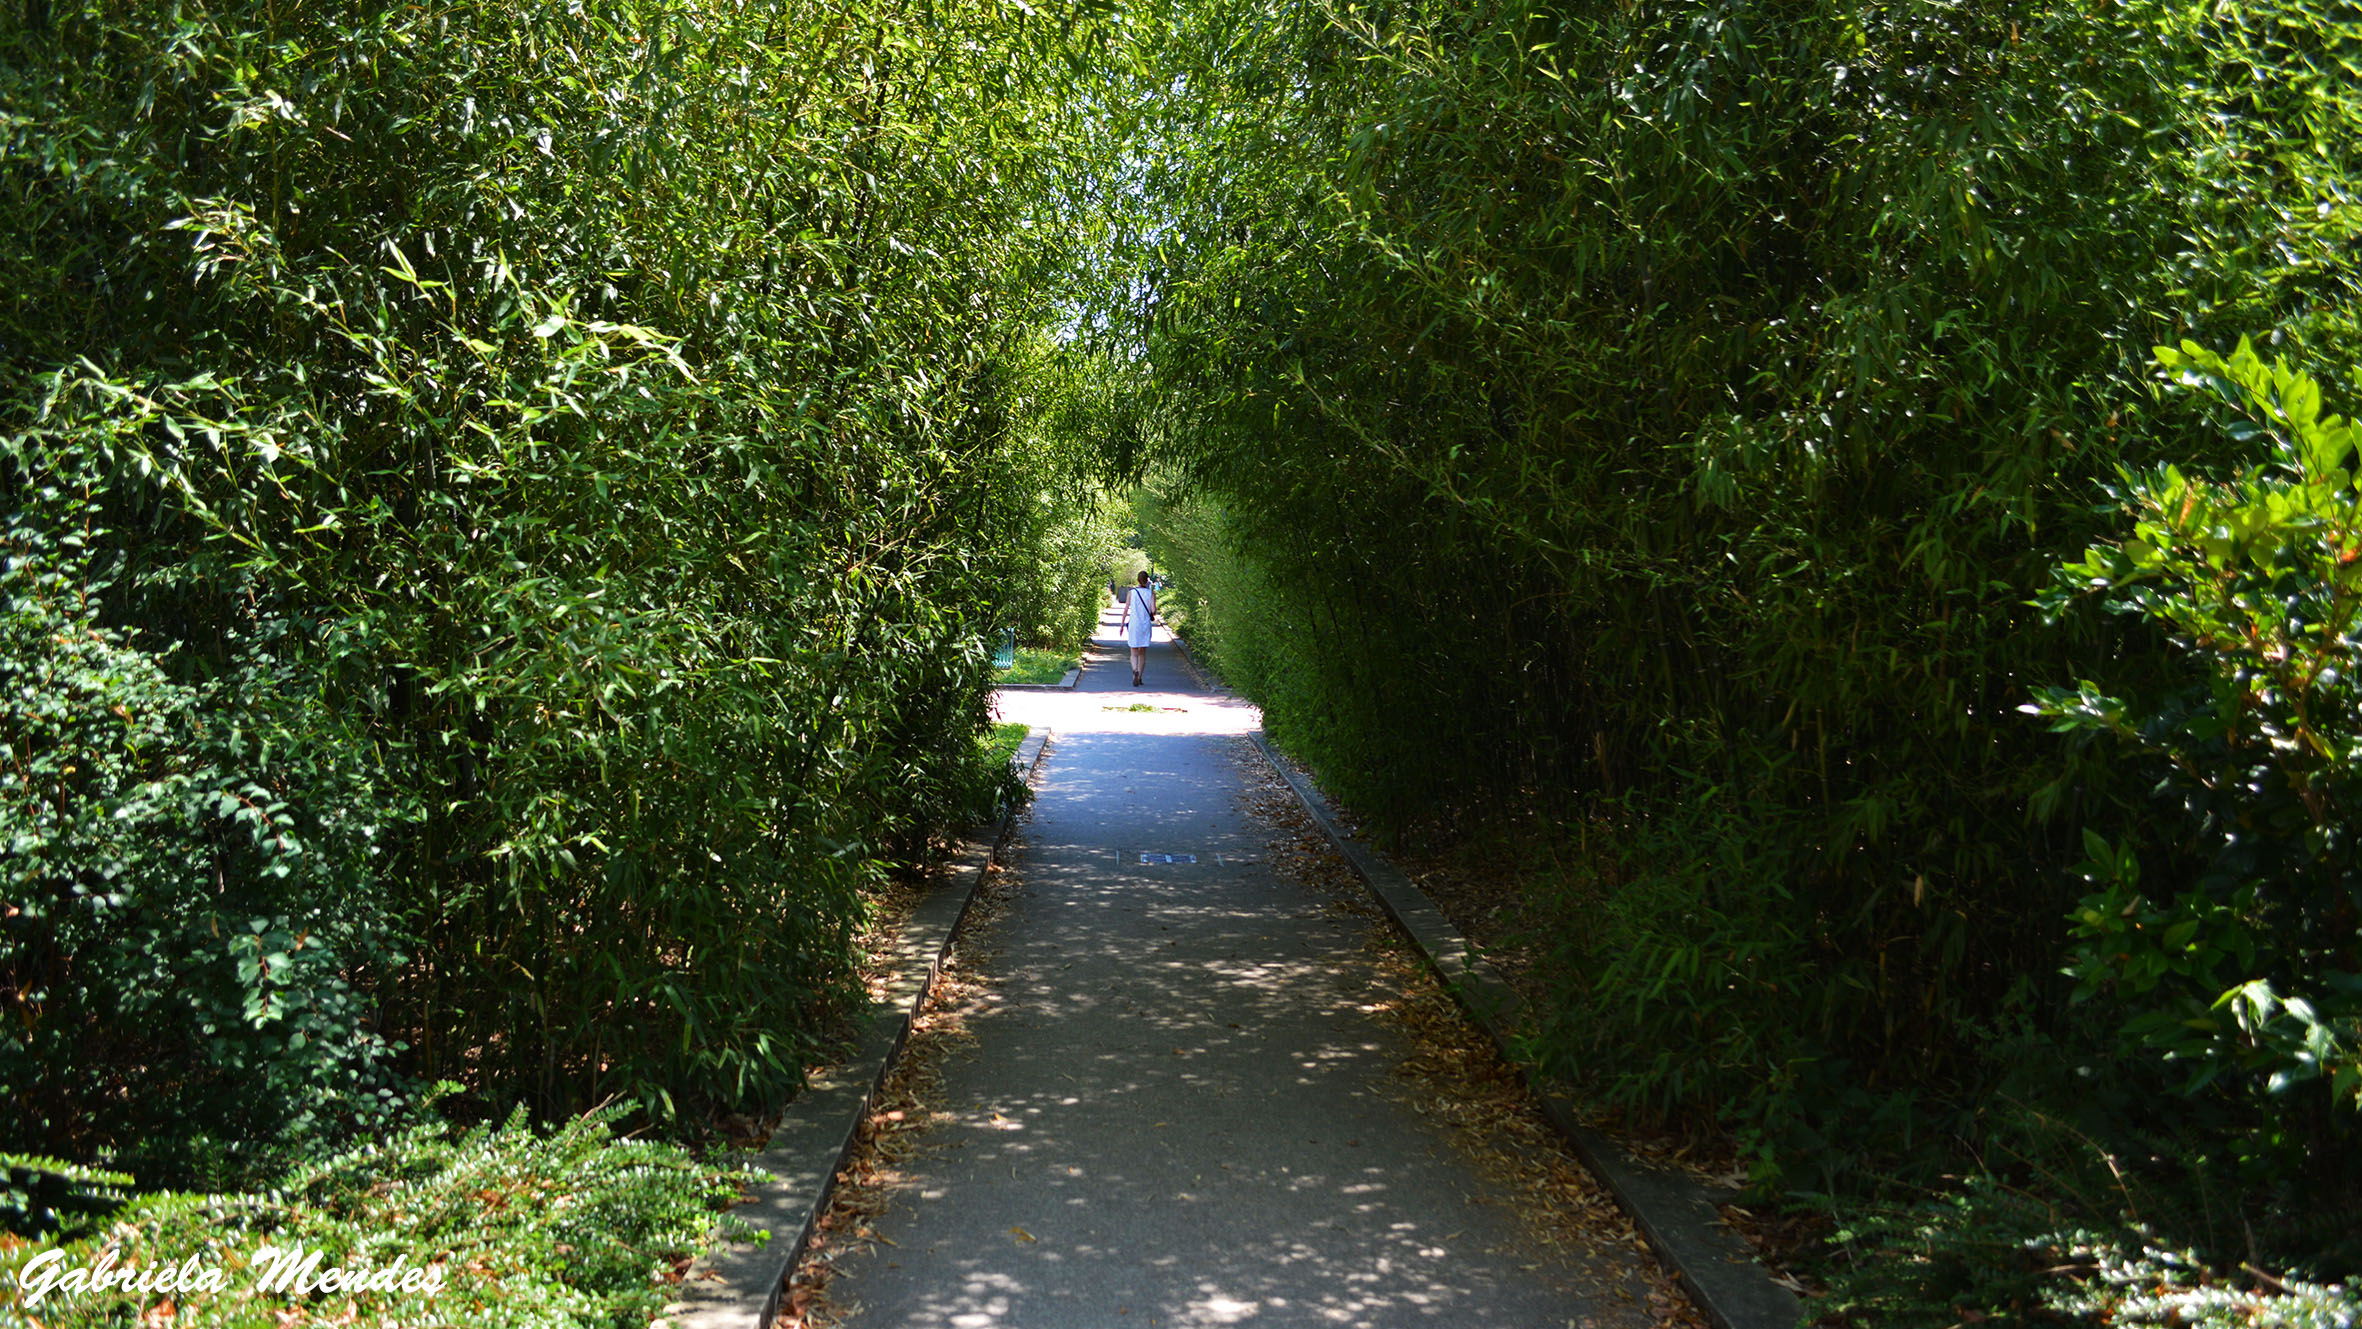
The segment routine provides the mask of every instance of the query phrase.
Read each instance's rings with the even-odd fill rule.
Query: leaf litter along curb
[[[907,924],[951,860],[957,845],[944,841],[933,846],[928,868],[918,873],[894,872],[863,888],[862,922],[856,932],[854,947],[857,957],[854,979],[869,1002],[883,1001],[896,972],[898,943]],[[806,1080],[837,1066],[854,1054],[859,1034],[858,1003],[849,1003],[834,1019],[804,1063]],[[759,1114],[733,1113],[714,1118],[710,1128],[740,1150],[759,1150],[771,1139],[790,1104],[782,1103]],[[997,859],[987,872],[998,872]]]
[[[1326,894],[1329,906],[1365,923],[1364,949],[1376,979],[1369,1012],[1407,1036],[1414,1050],[1395,1072],[1401,1093],[1418,1113],[1437,1122],[1482,1175],[1509,1193],[1535,1258],[1567,1266],[1618,1261],[1631,1273],[1609,1285],[1656,1329],[1705,1329],[1705,1322],[1627,1219],[1560,1142],[1534,1107],[1521,1081],[1419,966],[1353,874],[1244,739],[1231,752],[1242,779],[1240,801],[1274,837],[1269,850],[1274,866]],[[859,1314],[859,1303],[834,1301],[828,1291],[838,1255],[893,1243],[870,1226],[907,1179],[900,1167],[952,1113],[939,1106],[943,1066],[953,1053],[974,1054],[969,1019],[993,1005],[989,970],[994,932],[1023,881],[996,866],[988,875],[955,947],[928,993],[902,1052],[857,1130],[856,1141],[771,1329],[837,1329]]]
[[[815,1223],[813,1235],[790,1277],[773,1329],[835,1329],[859,1313],[859,1303],[834,1301],[829,1290],[840,1254],[895,1244],[871,1227],[871,1220],[886,1212],[905,1177],[899,1165],[921,1147],[931,1129],[952,1117],[940,1104],[943,1065],[955,1051],[972,1055],[975,1041],[967,1020],[992,1005],[988,965],[997,953],[992,936],[1022,882],[998,860],[1017,861],[1022,853],[1022,821],[986,873],[952,947],[925,995],[898,1056],[858,1126],[853,1147],[836,1176],[828,1206]]]
[[[1611,1289],[1663,1329],[1705,1329],[1707,1322],[1615,1202],[1565,1146],[1534,1103],[1523,1081],[1427,971],[1413,960],[1409,945],[1373,902],[1358,875],[1303,812],[1300,804],[1246,739],[1232,749],[1242,781],[1241,801],[1273,834],[1273,865],[1329,896],[1332,907],[1365,923],[1364,952],[1380,979],[1370,1014],[1408,1038],[1413,1050],[1394,1072],[1398,1094],[1415,1112],[1437,1123],[1484,1177],[1505,1190],[1535,1255],[1606,1273]],[[1633,1277],[1608,1275],[1609,1260],[1627,1263]]]
[[[1432,825],[1388,856],[1534,1011],[1550,1004],[1549,990],[1535,972],[1545,959],[1535,937],[1545,929],[1532,915],[1517,877],[1521,869],[1494,848],[1469,844],[1454,845]],[[1686,1173],[1705,1185],[1726,1191],[1744,1191],[1750,1179],[1730,1136],[1707,1126],[1653,1128],[1624,1115],[1579,1103],[1574,1106],[1588,1126],[1612,1135],[1627,1152],[1656,1166]],[[1826,1239],[1834,1226],[1825,1214],[1775,1202],[1752,1208],[1728,1200],[1717,1205],[1723,1223],[1744,1238],[1775,1281],[1808,1298],[1823,1294],[1822,1283],[1798,1265],[1800,1257]],[[1350,808],[1336,810],[1349,833],[1358,833]],[[1512,816],[1509,826],[1535,819],[1530,811]],[[1529,1022],[1519,1032],[1533,1032]]]
[[[1538,939],[1541,928],[1524,899],[1517,867],[1494,850],[1415,840],[1388,855],[1392,864],[1403,872],[1533,1010],[1548,1007],[1552,996],[1536,970],[1547,960]],[[1658,1166],[1681,1171],[1712,1187],[1742,1189],[1748,1179],[1730,1138],[1718,1133],[1648,1128],[1645,1124],[1596,1110],[1585,1112],[1586,1124],[1614,1134],[1626,1150]],[[1506,823],[1511,827],[1534,818],[1529,812]],[[1530,1020],[1519,1032],[1531,1034]]]

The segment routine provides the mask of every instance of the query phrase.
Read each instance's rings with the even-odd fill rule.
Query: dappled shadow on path
[[[1443,1147],[1443,1135],[1383,1088],[1405,1049],[1370,1013],[1385,994],[1360,953],[1357,926],[1271,867],[1265,832],[1239,815],[1231,740],[1162,733],[1068,733],[1051,757],[1021,863],[1026,886],[993,945],[993,979],[968,1023],[978,1055],[945,1073],[942,1124],[897,1211],[876,1221],[885,1244],[862,1259],[843,1295],[867,1308],[861,1324],[936,1327],[1182,1325],[1544,1325],[1628,1323],[1616,1272],[1580,1292],[1564,1267],[1542,1268],[1497,1197]],[[1143,853],[1196,859],[1142,863]]]

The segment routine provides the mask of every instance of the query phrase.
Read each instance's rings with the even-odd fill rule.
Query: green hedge
[[[264,1141],[359,1123],[407,1079],[442,1076],[552,1114],[627,1093],[664,1119],[777,1101],[852,979],[864,887],[919,855],[965,794],[1003,595],[1046,560],[1032,508],[1046,429],[1026,385],[1081,233],[1047,182],[1095,142],[1073,119],[1057,25],[999,5],[733,6],[618,0],[571,6],[176,3],[12,5],[0,22],[0,510],[6,510],[7,694],[0,702],[8,909],[0,960],[0,1148],[124,1160],[144,1182],[197,1179]]]
[[[1380,826],[1538,809],[1566,840],[1564,873],[1535,879],[1557,1008],[1540,1050],[1608,1099],[1651,1114],[1714,1115],[1741,1133],[1761,1181],[1818,1191],[1899,1173],[1926,1181],[1997,1143],[2014,1102],[2070,1105],[2053,1137],[2199,1140],[2211,1129],[2144,1064],[2078,1078],[2111,1026],[2061,975],[2085,827],[2156,846],[2163,870],[2196,873],[2133,761],[2055,738],[2019,712],[2037,687],[2081,678],[2147,696],[2183,675],[2164,628],[2075,605],[2047,619],[2032,605],[2059,563],[2118,533],[2102,489],[2119,463],[2225,467],[2250,460],[2196,400],[2157,391],[2151,346],[2254,338],[2334,385],[2362,366],[2354,23],[2315,6],[1853,4],[1850,0],[1720,0],[1706,5],[1232,6],[1181,41],[1185,86],[1151,175],[1169,222],[1141,270],[1159,429],[1109,449],[1113,466],[1164,469],[1213,521],[1164,538],[1208,550],[1251,595],[1228,641],[1272,729]],[[2361,1168],[2348,1118],[2332,1151],[2223,1205],[2273,1206],[2273,1184],[2333,1197]]]
[[[0,1248],[0,1271],[12,1293],[0,1307],[0,1327],[25,1329],[131,1325],[169,1303],[175,1324],[264,1329],[344,1314],[349,1322],[441,1326],[562,1326],[598,1329],[647,1323],[676,1292],[675,1260],[700,1252],[716,1223],[715,1208],[737,1196],[744,1174],[696,1162],[677,1146],[615,1137],[624,1109],[609,1105],[546,1133],[534,1130],[520,1109],[503,1122],[461,1130],[425,1114],[276,1176],[268,1189],[219,1194],[156,1193],[138,1197],[110,1215],[101,1231],[71,1230],[56,1241]],[[117,1272],[211,1274],[219,1288],[181,1286],[158,1293],[91,1292],[73,1274],[103,1265]],[[373,1272],[388,1286],[298,1293],[321,1274],[350,1268]],[[265,1259],[264,1251],[301,1252],[287,1264]]]

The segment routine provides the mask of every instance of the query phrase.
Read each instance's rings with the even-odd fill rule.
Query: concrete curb
[[[784,1285],[810,1239],[872,1097],[899,1052],[912,1021],[1017,813],[1013,807],[995,824],[966,840],[934,890],[922,900],[902,929],[887,990],[863,1016],[856,1052],[843,1064],[813,1078],[789,1107],[767,1145],[746,1161],[764,1178],[747,1187],[752,1197],[729,1211],[764,1236],[718,1246],[694,1261],[660,1322],[678,1329],[768,1329],[777,1316]],[[1050,734],[1046,728],[1031,729],[1013,761],[1030,782]]]
[[[1175,632],[1172,637],[1172,641],[1182,662],[1200,688],[1209,692],[1228,693],[1228,687],[1215,678],[1197,662],[1193,652],[1184,638]]]
[[[1026,683],[998,684],[994,686],[993,691],[1073,691],[1077,685],[1082,671],[1080,663],[1068,671],[1059,683]]]
[[[1268,763],[1293,790],[1307,812],[1364,879],[1387,912],[1423,952],[1448,988],[1526,1081],[1546,1115],[1582,1161],[1603,1182],[1717,1329],[1793,1329],[1805,1316],[1801,1300],[1756,1263],[1745,1240],[1720,1220],[1715,1191],[1686,1173],[1659,1168],[1632,1157],[1618,1142],[1582,1124],[1563,1097],[1513,1052],[1510,1036],[1523,1012],[1523,1000],[1488,965],[1409,878],[1345,832],[1318,790],[1280,759],[1259,731],[1253,738]]]

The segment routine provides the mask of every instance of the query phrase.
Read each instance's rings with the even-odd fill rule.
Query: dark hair
[[[1137,584],[1141,586],[1148,585],[1150,578],[1150,574],[1144,570],[1137,573]]]

